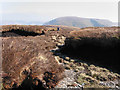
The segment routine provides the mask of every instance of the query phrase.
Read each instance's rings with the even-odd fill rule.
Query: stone
[[[65,65],[65,69],[70,70],[71,68],[69,65]]]
[[[100,73],[93,70],[90,70],[90,74],[89,72],[90,76],[92,76],[94,78],[96,78]]]
[[[70,59],[70,62],[74,62],[74,59]]]
[[[60,39],[57,41],[60,43],[64,43],[64,40]]]
[[[52,36],[52,39],[55,40],[56,40],[56,36]]]
[[[78,72],[79,72],[79,69],[76,69],[73,71]]]
[[[66,60],[70,60],[70,58],[69,57],[65,57]]]
[[[88,67],[88,64],[87,63],[83,63],[84,68],[85,67]]]
[[[114,73],[116,77],[120,79],[120,75],[118,73]]]
[[[81,66],[83,66],[83,63],[81,62],[78,64]]]
[[[55,60],[59,63],[61,62],[59,62],[60,58],[59,56],[55,56]]]
[[[64,64],[69,64],[69,61],[64,60]]]
[[[105,68],[100,68],[100,71],[103,72],[109,72],[109,70]]]
[[[60,43],[57,43],[58,46],[62,46],[64,44]]]
[[[61,37],[64,41],[66,38],[67,37],[61,36]]]
[[[111,80],[115,79],[114,78],[112,75],[108,75],[108,79]]]
[[[73,67],[73,63],[71,61],[69,64],[70,67]]]
[[[55,56],[55,58],[58,62],[60,59],[60,57],[59,56]]]
[[[96,76],[96,79],[102,81],[107,81],[107,77],[99,74],[99,75]]]
[[[80,66],[78,66],[77,69],[81,71],[84,71],[86,69],[84,67]]]

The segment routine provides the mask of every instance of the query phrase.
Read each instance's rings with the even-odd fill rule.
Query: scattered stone
[[[105,83],[105,85],[109,87],[115,88],[115,83],[112,81]]]
[[[57,41],[60,43],[64,43],[64,40],[60,39]]]
[[[74,59],[70,59],[70,62],[74,62]]]
[[[55,58],[58,62],[60,59],[60,57],[59,56],[55,56]]]
[[[120,81],[118,82],[116,81],[115,83],[114,79],[118,80],[120,79],[120,75],[116,73],[110,72],[108,69],[99,67],[94,65],[90,65],[90,66],[86,63],[79,62],[79,60],[75,59],[70,59],[70,58],[65,56],[58,52],[57,54],[58,47],[55,46],[59,45],[57,46],[63,46],[66,38],[62,35],[54,33],[54,34],[51,35],[50,38],[42,35],[41,37],[47,38],[40,41],[41,38],[38,38],[41,36],[36,36],[36,37],[29,39],[30,38],[26,38],[27,42],[29,43],[31,42],[32,44],[28,46],[31,46],[30,50],[28,50],[29,48],[30,47],[25,48],[23,47],[26,41],[19,45],[23,45],[22,47],[20,46],[22,50],[26,50],[28,51],[33,53],[33,50],[31,50],[32,48],[37,50],[34,51],[34,54],[36,55],[31,54],[30,56],[28,52],[27,52],[22,56],[24,56],[28,53],[27,62],[24,62],[26,60],[23,60],[23,62],[24,64],[28,64],[29,67],[33,66],[37,68],[34,71],[38,72],[39,71],[37,67],[42,66],[41,62],[43,63],[44,61],[45,66],[47,67],[41,67],[42,69],[40,70],[47,70],[52,68],[46,68],[49,67],[53,67],[53,69],[58,70],[57,72],[59,71],[59,68],[57,64],[55,61],[60,63],[64,63],[63,66],[65,67],[65,71],[64,72],[66,76],[65,78],[60,81],[56,87],[59,88],[78,88],[84,86],[85,88],[88,87],[98,87],[103,86],[103,89],[106,85],[107,86],[120,89]],[[49,58],[49,53],[47,54],[43,53],[45,54],[41,57],[42,56],[35,56],[39,54],[37,53],[36,52],[36,51],[41,53],[40,50],[45,50],[50,51],[52,49],[54,52],[55,50],[54,54],[59,56],[55,56],[55,60],[54,62],[54,57],[53,55],[53,59]],[[38,57],[38,60],[29,61],[31,56],[34,57]],[[10,48],[14,48],[11,44]],[[40,62],[38,62],[42,59],[44,59],[44,60]],[[8,70],[7,72],[11,71],[10,73],[14,71]],[[77,78],[76,79],[75,75],[78,74]],[[22,39],[17,39],[20,40],[19,43],[21,42]],[[20,69],[16,69],[18,73],[19,70]],[[30,66],[29,63],[29,62],[32,62]],[[55,65],[58,69],[54,68]],[[51,44],[47,46],[44,46],[48,44]],[[17,47],[15,46],[19,44],[17,44],[13,46]],[[20,29],[18,26],[17,29]],[[62,58],[58,57],[61,56],[62,56]],[[51,61],[48,63],[48,62],[45,61]],[[49,65],[48,67],[46,64],[48,64]],[[53,42],[52,43],[52,44],[49,43]],[[54,42],[55,44],[55,45],[53,44]],[[42,43],[43,45],[40,44]],[[44,58],[46,57],[47,59]],[[6,70],[8,69],[3,69]],[[41,30],[43,30],[42,28]],[[33,38],[37,38],[35,39]],[[38,42],[38,46],[37,44]],[[5,54],[4,56],[6,56]],[[13,58],[12,60],[14,60]],[[16,60],[18,60],[17,58]],[[51,63],[50,65],[49,64],[50,63]],[[54,65],[52,65],[53,63]],[[7,64],[6,66],[8,66]],[[25,66],[24,68],[26,68]],[[40,74],[39,72],[38,74]],[[47,36],[47,33],[46,34]],[[51,40],[48,40],[49,39]],[[37,40],[37,43],[36,41]],[[52,47],[53,46],[55,47]],[[43,47],[45,48],[42,48]],[[43,49],[40,49],[41,48]],[[18,54],[19,56],[19,53]],[[51,55],[52,57],[52,54]],[[7,61],[8,63],[8,60]],[[46,69],[43,69],[44,68]]]
[[[109,73],[108,78],[109,80],[113,80],[115,78],[110,74]]]
[[[102,81],[107,81],[107,77],[100,74],[96,76],[96,79]]]
[[[87,66],[88,68],[88,64],[87,63],[83,63],[83,66]]]
[[[64,44],[60,43],[57,43],[58,46],[62,46]]]
[[[100,85],[105,86],[105,83],[101,81],[99,84]]]
[[[70,70],[71,68],[69,65],[65,65],[65,69]]]
[[[120,79],[120,75],[116,73],[114,73],[115,76]]]
[[[81,85],[79,83],[75,82],[75,78],[74,77],[76,74],[73,70],[65,70],[64,74],[66,77],[59,82],[58,85],[55,88],[68,88],[69,85],[73,85],[72,87],[75,87],[76,86],[76,87],[80,88]],[[77,84],[75,85],[75,84]],[[74,84],[74,85],[73,84]],[[75,86],[74,86],[75,85]],[[77,85],[77,86],[76,85]],[[69,88],[70,88],[70,87]]]
[[[66,38],[67,37],[61,36],[61,39],[65,40]]]
[[[83,66],[86,68],[88,68],[88,65],[85,63],[83,63]]]
[[[66,60],[70,60],[70,58],[69,57],[65,57]]]
[[[83,63],[81,62],[78,64],[81,66],[83,66]]]
[[[76,68],[76,65],[74,64],[73,63],[71,67],[74,69]]]
[[[81,71],[84,71],[86,69],[84,67],[80,66],[78,66],[77,69]]]
[[[79,69],[76,69],[73,71],[78,72],[79,72]]]
[[[59,59],[60,61],[60,57],[59,56],[55,56],[55,60],[60,64]]]
[[[100,71],[103,72],[109,72],[109,70],[105,68],[100,68]]]
[[[69,64],[69,61],[64,60],[64,64]]]
[[[69,66],[73,68],[73,64],[74,65],[71,61],[69,64]]]
[[[55,40],[56,40],[56,36],[52,36],[52,39]]]

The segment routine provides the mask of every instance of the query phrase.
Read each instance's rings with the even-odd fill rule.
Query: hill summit
[[[86,27],[108,27],[113,25],[113,22],[110,21],[105,19],[100,19],[86,18],[76,17],[72,16],[69,16],[65,17],[60,17],[52,20],[44,24],[45,25],[60,25],[71,26],[83,28]]]

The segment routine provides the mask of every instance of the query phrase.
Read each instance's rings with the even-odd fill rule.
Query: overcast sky
[[[1,6],[2,12],[0,12],[1,15],[2,13],[2,17],[3,21],[24,21],[29,22],[36,21],[43,22],[43,23],[56,18],[58,17],[69,16],[74,16],[86,18],[94,18],[103,19],[107,19],[114,22],[118,22],[118,2],[4,2],[0,4],[2,5]]]

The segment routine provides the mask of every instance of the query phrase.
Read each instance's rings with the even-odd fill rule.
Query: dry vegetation
[[[42,33],[42,29],[43,30],[45,31],[46,30],[44,26],[32,25],[2,25],[2,31],[6,31],[17,30],[21,30],[25,31],[38,33]]]
[[[81,37],[85,37],[98,38],[104,38],[109,37],[107,38],[112,37],[116,37],[117,39],[120,35],[119,30],[120,28],[118,27],[87,27],[89,28],[84,28],[78,31],[72,31],[70,32],[71,36],[76,38],[79,37],[77,38]]]
[[[69,38],[66,39],[65,44],[61,49],[62,52],[69,55],[77,58],[82,59],[89,62],[94,63],[100,64],[100,66],[106,66],[107,68],[111,68],[115,70],[119,73],[120,69],[119,68],[119,57],[118,52],[120,49],[120,37],[119,28],[117,27],[87,27],[89,28],[84,28],[78,31],[71,31],[70,34]]]
[[[54,57],[53,57],[52,53],[49,52],[50,49],[54,47],[54,43],[49,43],[49,40],[46,40],[46,43],[44,36],[42,37],[24,37],[14,38],[16,37],[10,38],[4,38],[3,41],[3,47],[2,56],[3,54],[2,70],[3,70],[5,75],[3,78],[3,84],[4,88],[8,89],[9,88],[13,88],[17,87],[22,84],[22,83],[28,76],[31,77],[32,81],[28,80],[27,82],[29,82],[30,86],[34,83],[33,82],[36,78],[42,82],[45,81],[47,86],[45,86],[50,88],[55,86],[58,82],[62,76],[61,75],[63,71],[63,68],[57,64]],[[44,80],[45,74],[45,73],[49,72],[47,73],[53,73],[55,74],[55,78],[53,78],[53,82],[49,82]],[[43,39],[44,37],[44,41]],[[52,79],[50,80],[52,81]],[[49,44],[46,44],[47,43]]]
[[[72,58],[77,58],[78,60],[82,60],[86,61],[97,64],[98,65],[106,67],[118,72],[120,71],[119,66],[119,56],[117,52],[120,48],[119,49],[120,41],[119,36],[120,36],[118,27],[107,27],[103,28],[99,27],[94,28],[92,27],[82,29],[78,28],[72,27],[53,25],[48,26],[26,25],[4,25],[0,31],[1,32],[3,37],[2,38],[2,50],[3,60],[2,64],[3,74],[3,87],[6,89],[13,88],[11,89],[19,88],[20,90],[33,88],[33,90],[36,90],[42,88],[54,88],[63,77],[65,75],[61,74],[64,72],[63,66],[62,66],[56,61],[52,52],[49,52],[53,49],[57,47],[58,36],[66,37],[65,44],[61,49],[60,47],[60,52],[67,55]],[[61,30],[59,31],[55,30],[58,26]],[[81,75],[79,75],[79,79],[78,81],[80,84]]]
[[[22,89],[26,89],[30,90],[30,88],[34,88],[32,89],[36,90],[37,86],[39,90],[40,87],[47,88],[52,88],[56,86],[56,85],[63,76],[62,73],[64,71],[63,67],[62,67],[59,65],[58,64],[51,52],[48,52],[52,49],[55,48],[56,44],[53,42],[51,42],[51,38],[49,36],[41,35],[34,37],[30,35],[29,34],[26,38],[26,32],[23,31],[27,31],[28,32],[33,29],[28,29],[32,27],[26,26],[20,26],[19,25],[19,29],[16,30],[14,27],[18,27],[18,26],[4,26],[4,28],[2,30],[3,33],[5,28],[9,29],[9,31],[5,30],[6,32],[7,33],[13,29],[14,29],[11,35],[7,34],[3,34],[5,35],[2,40],[2,53],[3,59],[2,63],[3,77],[3,86],[5,90],[7,89],[14,88]],[[16,34],[17,33],[15,32],[20,29],[20,31],[22,27],[23,28],[21,33],[24,33],[23,36]],[[26,84],[26,83],[28,83],[27,87]],[[35,27],[34,25],[33,27]],[[43,29],[42,27],[41,29]],[[43,83],[44,82],[46,83]]]

